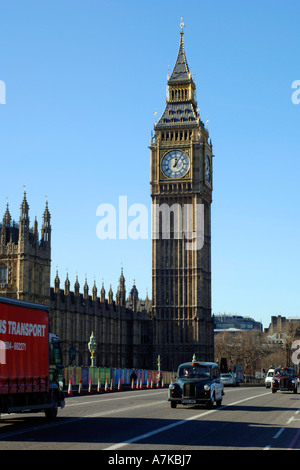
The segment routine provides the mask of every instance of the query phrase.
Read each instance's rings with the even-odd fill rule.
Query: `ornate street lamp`
[[[95,366],[94,361],[95,357],[94,356],[97,344],[95,340],[95,335],[94,337],[93,331],[90,337],[90,340],[88,344],[88,348],[91,354],[91,367],[93,367]]]

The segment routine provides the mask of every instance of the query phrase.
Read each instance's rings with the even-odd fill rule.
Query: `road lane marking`
[[[158,405],[159,404],[166,403],[166,400],[162,400],[158,401],[157,400],[152,402],[147,402],[143,404],[124,407],[118,409],[108,410],[92,414],[90,414],[80,417],[71,418],[67,418],[62,421],[59,421],[51,423],[46,423],[38,426],[34,426],[30,428],[13,431],[4,434],[0,434],[0,440],[8,437],[12,437],[16,435],[27,433],[34,432],[44,429],[50,428],[58,426],[75,422],[89,418],[101,417],[112,414],[125,412],[140,408]],[[90,402],[84,402],[87,403],[92,403]]]
[[[19,434],[23,434],[49,428],[72,423],[92,417],[99,417],[111,414],[126,412],[134,409],[152,406],[164,403],[167,401],[163,400],[161,401],[154,401],[139,405],[134,405],[125,407],[118,409],[104,411],[82,417],[67,418],[62,421],[58,421],[53,423],[46,423],[42,425],[20,430],[10,432],[0,435],[0,440],[8,437],[12,437]],[[232,406],[266,395],[269,395],[269,392],[240,400],[227,405],[224,405],[216,409],[206,411],[194,416],[192,416],[184,420],[176,421],[171,424],[128,440],[111,446],[104,450],[110,450],[120,448],[137,441],[143,439],[188,422],[226,408]],[[82,402],[77,404],[94,404],[102,400],[96,400],[94,401]],[[129,398],[128,397],[122,397],[107,399],[105,401],[117,400]],[[161,394],[165,392],[155,392]],[[147,393],[142,396],[149,395],[148,393]],[[67,405],[72,407],[72,404]]]
[[[285,427],[282,427],[273,437],[273,439],[277,439],[285,429]]]
[[[300,432],[300,430],[299,428],[296,434],[291,442],[288,447],[288,450],[291,450],[297,440],[298,436]],[[286,428],[287,427],[282,427],[273,437],[273,439],[277,439]],[[293,416],[289,418],[286,424],[288,425],[292,422],[300,419],[295,418]],[[265,450],[269,450],[271,447],[271,445],[267,445],[264,449]],[[300,409],[299,409],[295,411],[295,415],[299,413]]]
[[[206,412],[205,412],[192,417],[190,417],[184,420],[177,421],[171,424],[157,429],[133,438],[128,440],[121,443],[115,444],[109,447],[104,449],[105,450],[115,450],[137,441],[142,440],[146,438],[173,428],[187,423],[189,421],[194,420],[200,417],[205,416],[212,413],[217,410],[211,410]]]
[[[144,439],[173,428],[187,423],[202,417],[219,411],[228,407],[237,405],[246,401],[254,399],[265,395],[269,395],[269,391],[268,393],[264,393],[253,397],[249,397],[227,405],[224,405],[218,408],[204,412],[200,413],[201,414],[191,416],[183,420],[177,421],[169,425],[161,427],[149,432],[135,437],[120,443],[115,444],[104,449],[105,450],[115,450],[128,445]]]
[[[87,404],[92,404],[100,402],[104,403],[105,399],[105,403],[109,401],[123,400],[127,400],[131,398],[137,398],[147,396],[149,397],[150,393],[144,393],[142,394],[125,396],[121,397],[104,398],[104,394],[102,399],[101,398],[96,400],[74,403],[68,403],[64,406],[67,408],[74,406],[79,406]],[[164,391],[160,392],[153,392],[157,395],[165,393],[167,390],[166,388]],[[73,397],[76,398],[83,398],[81,397]]]

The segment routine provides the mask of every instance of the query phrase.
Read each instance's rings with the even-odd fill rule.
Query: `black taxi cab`
[[[272,393],[279,391],[291,391],[296,394],[298,387],[298,382],[296,373],[294,368],[290,367],[279,367],[275,369],[273,378],[272,379]]]
[[[216,403],[217,407],[221,406],[224,393],[224,384],[220,378],[220,374],[218,364],[213,362],[197,362],[194,356],[191,362],[187,362],[179,365],[178,369],[176,382],[170,384],[168,392],[168,402],[169,400],[173,409],[179,404],[186,405],[205,405],[211,407]]]

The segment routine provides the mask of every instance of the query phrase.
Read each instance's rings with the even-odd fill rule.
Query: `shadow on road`
[[[223,448],[227,449],[236,448],[242,449],[257,448],[262,448],[268,444],[272,444],[272,448],[288,448],[292,441],[294,449],[300,449],[300,440],[295,441],[295,435],[298,429],[286,427],[279,440],[273,438],[281,427],[267,422],[267,414],[287,410],[292,413],[300,408],[284,408],[271,405],[267,407],[235,405],[235,406],[221,407],[207,419],[202,418],[186,420],[175,416],[178,410],[174,410],[174,417],[169,419],[102,417],[59,417],[53,422],[47,421],[42,415],[31,417],[15,416],[11,418],[7,417],[1,421],[0,441],[20,442],[33,441],[40,443],[52,443],[97,444],[105,443],[105,447],[130,440],[135,444],[150,445],[171,446],[175,449],[190,448]],[[249,421],[240,423],[238,412],[248,412]],[[254,416],[258,413],[264,413],[264,423],[256,421]],[[187,407],[189,411],[194,410],[195,414],[199,414],[199,407]],[[228,413],[228,419],[224,419],[224,412]],[[219,411],[223,413],[220,420]],[[187,417],[191,418],[190,412]]]

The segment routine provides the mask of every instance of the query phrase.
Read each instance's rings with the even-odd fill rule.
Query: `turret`
[[[119,279],[119,284],[116,296],[116,304],[121,306],[125,306],[126,301],[126,297],[125,280],[123,273],[123,266],[121,269],[121,275]]]
[[[75,296],[79,296],[79,292],[80,286],[78,280],[78,275],[76,275],[76,280],[74,286],[74,292]]]
[[[104,284],[102,281],[102,287],[100,293],[100,300],[101,302],[105,302],[105,291]]]
[[[94,284],[92,290],[92,300],[95,301],[96,301],[97,297],[97,291],[96,282],[94,279]]]
[[[24,191],[24,195],[23,200],[20,207],[19,229],[19,244],[29,238],[29,207],[26,196],[26,191]],[[19,248],[21,248],[20,245]]]
[[[68,273],[67,273],[65,282],[64,287],[64,295],[69,295],[70,291],[70,282],[68,277]]]
[[[2,246],[6,244],[9,240],[8,241],[9,233],[9,229],[11,225],[11,215],[10,215],[8,203],[7,204],[6,211],[3,217],[3,221],[2,224],[0,238],[1,236],[1,244]]]
[[[51,240],[51,232],[50,217],[51,219],[50,213],[48,209],[48,203],[46,200],[46,206],[43,215],[43,221],[41,233],[41,238],[42,244],[50,244]]]
[[[55,293],[59,293],[60,285],[60,280],[58,274],[58,270],[56,270],[56,276],[54,280],[54,291]]]
[[[88,297],[89,288],[87,282],[87,278],[85,278],[85,283],[83,289],[83,298],[85,299],[89,298]]]

